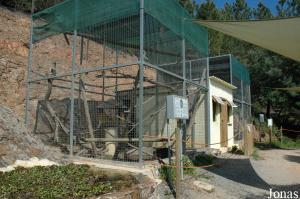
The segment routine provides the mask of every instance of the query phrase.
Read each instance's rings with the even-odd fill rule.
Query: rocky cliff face
[[[56,149],[49,146],[45,146],[41,140],[37,137],[29,133],[24,126],[24,121],[20,118],[11,110],[5,107],[0,105],[0,168],[12,164],[16,160],[27,160],[33,157],[43,158],[47,158],[56,161],[60,162],[64,159],[59,149]]]
[[[28,45],[29,17],[24,14],[12,12],[4,8],[0,7],[0,73],[0,103],[5,105],[9,107],[13,110],[19,115],[23,114],[24,105],[25,87],[25,82],[28,54]]]
[[[23,13],[13,12],[3,7],[0,7],[0,98],[0,103],[10,108],[20,116],[24,116],[24,107],[27,71],[29,47],[29,34],[30,20],[29,16]],[[68,43],[62,34],[46,39],[34,45],[33,52],[33,57],[32,76],[34,79],[42,77],[39,74],[48,75],[54,63],[58,74],[66,73],[71,71],[71,58],[72,52],[69,44],[72,40],[71,36],[67,36]],[[92,41],[87,41],[85,38],[84,43],[85,49],[88,45],[88,51],[83,64],[81,67],[88,67],[106,65],[111,65],[116,63],[116,53],[108,47],[103,48],[103,46]],[[43,98],[47,89],[47,82],[45,81],[38,85],[34,85],[30,97],[31,101],[30,106],[30,112],[34,116],[36,101]],[[102,72],[87,73],[85,80],[87,84],[97,85],[101,85],[102,79],[95,76],[102,74]],[[119,74],[132,76],[136,76],[139,68],[135,65],[118,69]],[[138,58],[133,54],[129,54],[125,52],[121,52],[119,56],[118,64],[133,62]],[[123,86],[119,86],[119,90],[132,89],[132,85],[125,85],[133,83],[134,79],[130,78],[126,79],[123,78],[118,81]],[[56,89],[51,96],[53,98],[65,98],[70,96],[65,90]],[[155,79],[155,72],[145,68],[145,74],[148,79]],[[115,78],[109,78],[105,80],[106,85],[114,85]],[[89,95],[88,98],[92,100],[102,99],[100,95]],[[54,81],[61,86],[70,87],[68,83]],[[114,88],[106,89],[104,92],[110,94],[114,93]],[[88,90],[95,92],[99,92],[99,88],[89,87]],[[107,75],[112,75],[116,72],[113,70],[109,71],[103,73]],[[77,48],[80,49],[80,39],[78,39]],[[79,53],[77,53],[77,63],[79,63]]]

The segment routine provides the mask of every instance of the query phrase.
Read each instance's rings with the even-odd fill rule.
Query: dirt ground
[[[189,198],[193,199],[202,198],[210,199],[215,198],[225,199],[230,198],[239,198],[252,199],[267,198],[269,195],[269,189],[273,187],[273,190],[300,191],[300,150],[292,150],[272,149],[268,150],[258,150],[259,159],[257,160],[240,155],[224,154],[216,161],[222,165],[206,169],[200,169],[196,172],[201,175],[195,179],[206,182],[215,186],[215,191],[211,193],[208,193],[204,191],[198,191],[192,188],[191,187],[192,180],[185,179],[183,189],[183,198]],[[173,198],[169,194],[166,198]]]

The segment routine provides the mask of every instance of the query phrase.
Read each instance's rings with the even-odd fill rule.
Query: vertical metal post
[[[176,143],[176,199],[182,198],[181,197],[181,181],[183,177],[182,174],[182,165],[181,150],[182,146],[181,139],[181,134],[179,129],[177,128],[175,129]]]
[[[143,166],[143,132],[144,128],[143,123],[143,110],[144,92],[143,88],[144,74],[144,0],[140,0],[140,50],[139,57],[140,55],[139,65],[140,69],[139,80],[139,163],[141,169]]]
[[[232,67],[232,56],[233,55],[229,54],[229,58],[230,70],[230,83],[233,84],[233,80]]]
[[[282,147],[283,139],[283,129],[281,125],[280,132],[280,141]]]
[[[242,108],[241,106],[242,110],[242,131],[243,131],[242,133],[244,138],[245,138],[245,133],[246,133],[245,129],[245,125],[244,110],[244,99],[243,84],[243,80],[241,80],[241,104]],[[244,140],[246,139],[242,139]]]
[[[75,74],[77,66],[76,63],[76,53],[77,35],[77,7],[78,3],[76,2],[79,0],[76,0],[74,1],[75,5],[74,17],[75,23],[72,40],[72,56],[71,81],[71,96],[70,115],[70,156],[73,156],[73,148],[74,130],[74,100],[75,82]]]
[[[183,37],[182,42],[182,61],[183,83],[183,94],[182,92],[183,97],[186,97],[187,93],[186,92],[186,58],[186,51],[185,40]],[[185,153],[186,147],[186,128],[186,120],[182,120],[181,131],[180,130],[181,137],[181,144],[182,146],[180,147],[181,153],[181,166],[182,168],[183,164],[182,159],[182,154]],[[181,168],[181,177],[183,178],[183,169]],[[182,141],[183,139],[184,141],[183,143]],[[182,131],[182,135],[181,133]]]
[[[189,61],[189,79],[192,80],[192,61]]]
[[[70,156],[73,156],[73,146],[74,128],[74,99],[75,81],[76,63],[76,52],[77,34],[77,30],[74,30],[73,36],[72,47],[72,68],[71,85],[71,95],[70,120]]]
[[[117,102],[117,104],[119,104],[118,93],[118,68],[116,68],[116,72],[115,76],[116,74],[115,83],[115,99]],[[117,108],[115,111],[115,122],[117,133],[118,135],[119,133],[119,121],[118,117],[117,117],[119,113],[117,112]],[[118,47],[116,47],[116,65],[118,65],[119,61],[119,54]]]
[[[245,122],[244,113],[244,91],[243,84],[243,80],[241,80],[241,99],[242,105],[241,103],[242,107],[242,116],[243,124]]]
[[[206,141],[207,139],[207,144],[211,144],[211,138],[210,140],[211,136],[211,103],[212,103],[210,95],[211,95],[210,86],[210,81],[209,79],[210,73],[209,56],[207,59],[207,70],[206,68],[207,72],[206,83],[208,90],[206,99],[207,101],[207,106],[206,104],[207,112],[207,137]]]
[[[30,85],[32,68],[32,64],[33,48],[33,16],[35,4],[35,2],[36,1],[32,0],[31,14],[30,25],[30,30],[29,47],[28,63],[27,74],[27,85],[26,90],[25,107],[25,112],[24,117],[25,127],[28,128],[29,124],[28,118],[29,110],[29,103],[30,89]]]
[[[249,102],[250,106],[249,106],[250,108],[249,113],[251,114],[249,115],[251,119],[252,114],[252,106],[251,93],[251,86],[249,82],[249,88],[248,86],[249,90],[248,92],[249,96]]]

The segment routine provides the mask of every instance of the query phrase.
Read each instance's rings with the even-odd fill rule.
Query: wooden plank
[[[221,142],[221,147],[227,147],[228,145],[228,123],[227,125],[228,121],[228,110],[227,103],[226,105],[225,103],[221,105],[221,119],[220,128],[221,132],[220,130],[221,136],[220,134],[221,140],[220,140]]]

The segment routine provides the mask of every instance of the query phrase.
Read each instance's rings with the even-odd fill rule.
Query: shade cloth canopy
[[[209,21],[197,20],[197,24],[198,23],[208,28],[221,32],[225,34],[239,39],[248,42],[277,53],[297,61],[300,62],[300,17],[293,17],[295,18],[275,19],[271,20],[241,21]]]
[[[294,92],[300,92],[300,87],[289,87],[287,88],[275,88],[276,90],[280,90]]]
[[[128,45],[135,45],[139,44],[139,22],[140,0],[90,0],[86,1],[80,0],[67,0],[54,6],[36,13],[32,16],[34,21],[33,34],[33,41],[37,42],[54,35],[71,32],[76,29],[79,34],[87,34],[87,29],[93,29],[97,28],[101,31],[96,35],[99,36],[103,32],[105,25],[110,26],[106,29],[108,37],[106,41],[114,40],[116,42]],[[174,37],[179,37],[183,38],[199,52],[203,55],[208,56],[208,34],[206,28],[202,27],[195,23],[185,9],[181,7],[177,1],[173,0],[144,0],[145,11],[144,34],[145,48],[149,47],[148,44],[152,45],[157,43],[157,37],[170,40],[169,45],[173,47],[171,42]],[[123,26],[130,26],[130,32],[125,30]],[[131,32],[132,31],[137,32],[134,38]],[[157,21],[149,20],[150,16]],[[160,50],[165,51],[162,46]],[[115,26],[111,27],[112,22]],[[135,17],[136,20],[131,19]]]

